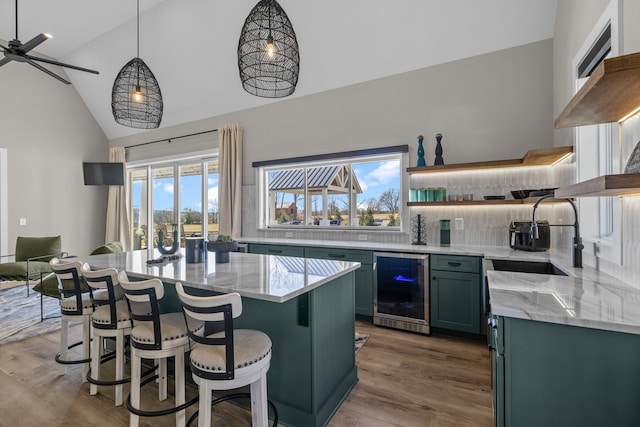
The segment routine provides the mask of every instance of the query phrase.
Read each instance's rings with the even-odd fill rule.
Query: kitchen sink
[[[491,260],[494,270],[501,271],[532,273],[556,275],[568,276],[568,274],[549,262],[541,261],[527,261],[505,260]]]

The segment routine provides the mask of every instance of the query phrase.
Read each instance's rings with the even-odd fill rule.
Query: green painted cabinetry
[[[355,273],[355,310],[356,314],[368,316],[373,316],[373,301],[374,297],[373,292],[373,251],[349,249],[342,249],[319,247],[307,247],[305,250],[305,257],[310,258],[328,259],[355,262],[361,262],[361,267]]]
[[[640,364],[637,359],[640,352],[640,335],[616,332],[559,324],[504,317],[498,317],[494,330],[498,335],[498,362],[493,366],[504,371],[493,374],[498,391],[496,408],[504,413],[496,414],[497,425],[525,427],[534,426],[640,426]]]
[[[339,261],[360,262],[362,266],[355,273],[355,310],[356,314],[368,316],[373,316],[373,252],[365,250],[319,247],[309,247],[289,245],[263,244],[259,244],[249,243],[249,253],[256,253],[272,255],[293,256],[320,259],[327,259]]]
[[[480,257],[456,256],[435,254],[430,256],[430,269],[431,273],[430,288],[430,323],[432,327],[440,328],[476,334],[480,334],[481,310],[481,289],[482,285],[481,262]]]

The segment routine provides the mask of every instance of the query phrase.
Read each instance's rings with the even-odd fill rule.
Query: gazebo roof
[[[349,193],[349,175],[347,166],[335,165],[333,166],[327,166],[307,168],[308,191],[312,193],[319,193],[326,189],[330,193]],[[304,178],[303,169],[291,169],[287,170],[279,171],[271,181],[269,185],[269,191],[275,191],[297,193],[301,193],[304,188]],[[357,193],[362,193],[361,187],[356,176],[353,174],[352,185],[353,190]]]

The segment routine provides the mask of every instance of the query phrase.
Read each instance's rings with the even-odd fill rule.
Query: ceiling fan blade
[[[21,45],[17,50],[22,53],[26,53],[28,52],[49,38],[50,38],[50,36],[42,33],[27,42]]]
[[[68,64],[62,63],[57,61],[28,55],[24,55],[25,57],[26,58],[34,61],[38,61],[43,62],[54,65],[68,68],[95,74],[99,74],[99,72],[94,70],[89,69]]]
[[[13,59],[7,58],[6,57],[0,60],[0,66],[4,65],[12,60]]]
[[[26,62],[36,68],[44,72],[62,82],[66,84],[71,84],[70,82],[54,73],[38,64],[30,59],[31,58],[26,58]]]

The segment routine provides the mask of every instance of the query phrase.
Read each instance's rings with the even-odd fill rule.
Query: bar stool
[[[124,290],[133,324],[130,336],[131,344],[131,390],[127,403],[127,407],[130,412],[130,427],[138,426],[140,416],[152,417],[176,413],[176,426],[183,427],[185,423],[185,408],[195,402],[194,400],[185,404],[185,386],[184,355],[189,349],[189,341],[185,319],[183,313],[172,313],[160,314],[158,302],[164,295],[164,287],[160,279],[152,279],[137,281],[130,281],[125,272],[120,272],[117,279]],[[167,357],[175,357],[175,407],[159,411],[144,411],[140,409],[140,392],[141,386],[147,384],[153,377],[141,383],[141,359],[153,359],[158,365],[159,401],[167,399]]]
[[[209,427],[211,422],[211,406],[231,398],[242,397],[251,397],[252,427],[266,427],[268,423],[268,408],[266,375],[270,365],[272,343],[268,335],[260,331],[244,329],[233,329],[233,318],[239,317],[242,312],[242,302],[239,293],[232,293],[215,296],[199,297],[185,293],[182,283],[177,282],[176,287],[177,293],[181,301],[189,327],[189,336],[195,343],[190,354],[190,365],[194,380],[199,386],[199,399],[198,422],[199,427]],[[212,390],[229,390],[242,387],[250,385],[250,395],[240,393],[217,399],[212,403]],[[222,323],[224,330],[203,337],[212,322]],[[274,425],[277,425],[277,413],[274,406]]]
[[[61,374],[66,374],[66,366],[72,364],[83,364],[82,382],[86,382],[90,359],[90,341],[91,337],[90,322],[93,307],[91,293],[82,283],[81,261],[65,261],[54,257],[49,263],[57,278],[61,299],[60,307],[61,311],[61,331],[60,350],[55,357],[55,361],[62,365]],[[72,322],[82,322],[82,341],[69,345],[68,341],[69,327]],[[68,350],[82,344],[83,352],[83,359],[68,359]],[[96,297],[104,298],[104,295]]]
[[[115,386],[115,405],[120,406],[123,402],[123,384],[129,382],[131,378],[124,378],[125,350],[125,337],[130,335],[132,326],[127,304],[125,300],[124,293],[118,282],[118,271],[114,268],[92,271],[89,265],[85,263],[82,267],[81,271],[89,287],[93,289],[93,294],[106,293],[108,299],[94,301],[95,308],[91,317],[93,330],[93,345],[91,353],[91,366],[90,371],[87,375],[87,380],[90,384],[90,394],[95,395],[98,391],[98,386]],[[103,362],[115,358],[116,362],[115,380],[111,381],[100,380],[100,367]],[[115,351],[107,354],[102,354],[104,349],[104,341],[108,338],[115,338]]]

